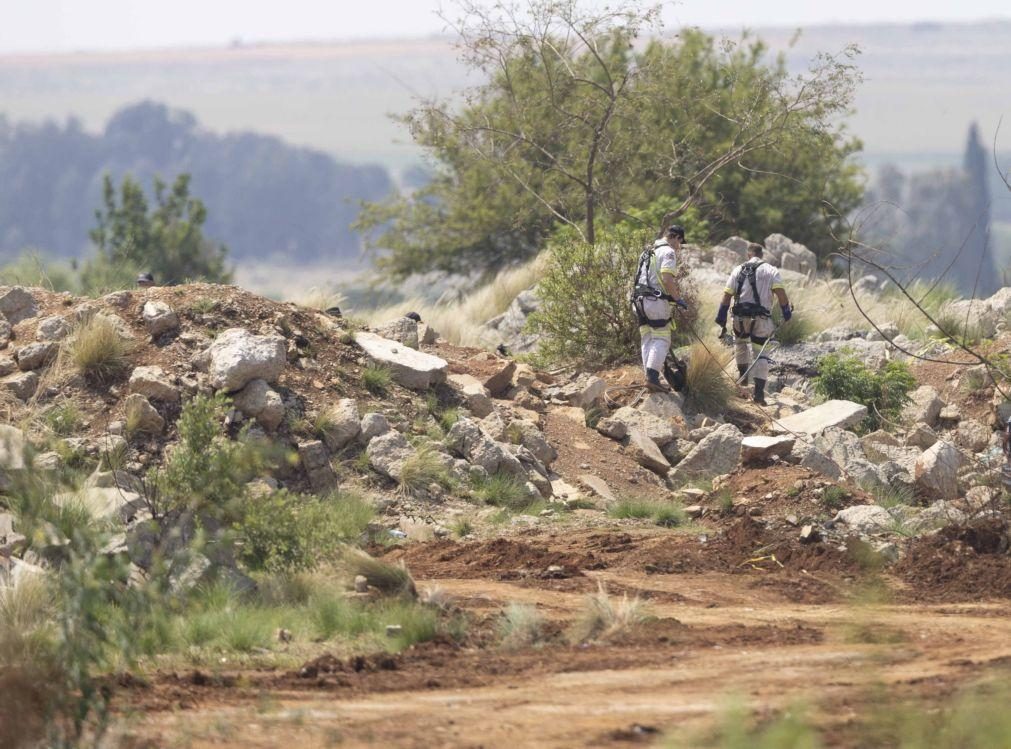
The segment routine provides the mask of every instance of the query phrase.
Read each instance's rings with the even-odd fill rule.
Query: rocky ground
[[[639,376],[633,367],[591,372],[541,372],[507,357],[448,344],[424,324],[403,317],[371,332],[341,318],[257,297],[234,287],[196,285],[114,293],[95,301],[19,287],[0,289],[0,385],[6,414],[1,462],[4,486],[19,471],[54,472],[89,459],[96,469],[80,494],[93,511],[122,523],[121,542],[109,553],[126,553],[141,576],[150,560],[138,530],[146,520],[142,478],[173,448],[181,403],[198,393],[229,392],[233,405],[223,430],[234,436],[242,426],[289,449],[297,459],[256,480],[258,488],[320,493],[352,485],[372,496],[385,542],[372,551],[407,565],[421,587],[440,587],[471,625],[465,644],[435,641],[400,654],[355,661],[325,655],[295,671],[154,672],[126,685],[117,707],[133,735],[157,745],[186,729],[191,746],[273,746],[282,735],[320,746],[339,737],[347,745],[539,746],[614,745],[653,740],[662,731],[704,728],[729,690],[761,709],[778,710],[802,693],[811,701],[836,700],[842,709],[822,715],[830,745],[850,746],[847,724],[874,682],[913,696],[940,697],[1010,659],[1011,568],[997,424],[1009,414],[999,387],[976,367],[913,362],[919,385],[899,422],[872,434],[855,432],[867,408],[841,400],[816,405],[808,379],[818,355],[849,346],[871,363],[902,356],[903,340],[845,326],[778,351],[767,410],[737,398],[724,413],[702,413],[680,394],[612,397]],[[570,644],[563,634],[578,620],[581,601],[600,587],[644,602],[652,618],[623,637],[588,646]],[[129,345],[129,366],[98,384],[76,370],[68,352],[83,320],[104,315]],[[495,619],[509,602],[528,602],[544,614],[554,635],[538,646],[505,651],[494,642]],[[0,496],[0,581],[48,572],[47,555],[29,547]],[[510,513],[476,503],[472,487],[501,474],[516,479],[529,509]],[[418,452],[431,453],[452,480],[419,485],[403,475]],[[614,517],[616,508],[631,500],[680,508],[676,521]],[[379,363],[391,373],[391,386],[369,390],[366,370]],[[227,571],[242,578],[232,560],[209,560],[199,574]],[[786,248],[779,259],[807,274],[803,252]],[[725,247],[711,259],[714,274],[739,254]],[[73,426],[63,429],[56,416],[73,408]],[[994,353],[1008,347],[995,325]],[[200,578],[176,569],[183,586]],[[1002,293],[986,309],[1004,309]]]

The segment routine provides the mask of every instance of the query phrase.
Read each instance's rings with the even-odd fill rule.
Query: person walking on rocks
[[[781,277],[779,269],[763,260],[763,248],[759,244],[751,243],[748,250],[749,259],[734,268],[729,277],[716,318],[716,323],[726,329],[728,312],[734,317],[732,325],[735,342],[735,358],[739,374],[746,388],[749,373],[754,384],[754,402],[765,406],[764,392],[769,370],[767,356],[762,350],[774,330],[771,312],[774,294],[780,304],[784,323],[792,318],[792,310]],[[752,346],[756,349],[757,358],[752,364]]]
[[[667,229],[663,238],[658,239],[641,254],[635,277],[632,298],[633,308],[637,317],[641,339],[641,354],[647,387],[654,392],[667,391],[671,388],[659,378],[671,344],[671,337],[674,327],[671,303],[687,309],[687,304],[677,296],[675,276],[677,257],[685,238],[684,227],[673,225]]]

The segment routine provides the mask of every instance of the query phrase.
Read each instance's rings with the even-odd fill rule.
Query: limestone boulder
[[[494,407],[488,391],[478,379],[470,375],[464,374],[450,374],[448,378],[449,383],[459,392],[464,405],[476,418],[483,418],[494,412]]]
[[[325,493],[336,488],[337,480],[329,461],[329,457],[323,442],[318,440],[313,440],[299,443],[297,447],[300,462],[308,478],[312,490],[317,493]]]
[[[958,472],[962,461],[956,446],[944,441],[938,441],[915,461],[914,476],[916,489],[928,498],[935,499],[951,500],[958,498]]]
[[[282,397],[263,379],[254,379],[233,397],[233,405],[246,416],[254,419],[268,431],[273,431],[283,422],[285,415],[285,409]]]
[[[775,457],[781,457],[791,453],[795,444],[795,438],[789,435],[774,436],[751,435],[744,438],[741,445],[741,458],[744,463],[760,462],[770,460]]]
[[[670,474],[670,481],[673,486],[680,486],[698,478],[709,478],[728,473],[736,468],[741,458],[743,435],[737,427],[731,424],[724,424],[706,437],[684,458]]]
[[[929,385],[923,385],[909,394],[910,402],[903,408],[902,417],[907,424],[917,424],[922,423],[932,428],[937,426],[939,417],[944,404],[935,388]]]
[[[401,317],[383,324],[376,328],[376,334],[382,337],[399,343],[413,349],[418,349],[420,344],[419,325],[413,318]]]
[[[845,428],[855,426],[861,422],[867,416],[868,410],[866,406],[845,400],[831,400],[796,414],[783,417],[772,425],[773,432],[814,435],[830,428]]]
[[[370,440],[366,449],[370,465],[379,473],[396,481],[400,480],[404,464],[416,452],[404,435],[396,431],[390,431]]]
[[[364,414],[360,424],[360,431],[357,438],[359,442],[366,445],[373,439],[388,433],[392,428],[384,414],[374,412]]]
[[[153,339],[167,333],[173,332],[178,329],[180,324],[178,314],[167,304],[160,301],[146,301],[142,308],[142,316],[146,329]]]
[[[39,377],[37,373],[33,371],[29,371],[10,375],[0,379],[0,387],[11,394],[18,399],[26,402],[34,396],[37,390],[39,382]]]
[[[41,341],[58,342],[67,337],[71,331],[71,327],[67,320],[62,317],[57,315],[53,315],[41,319],[38,323],[36,330],[36,340]]]
[[[866,534],[885,532],[891,530],[895,525],[895,521],[890,513],[883,507],[876,505],[856,505],[839,511],[834,518],[834,522],[843,524],[857,533]]]
[[[330,451],[335,452],[342,450],[359,436],[362,430],[358,406],[357,402],[351,398],[343,398],[327,409],[326,420],[326,427],[323,431],[323,439]]]
[[[433,385],[445,381],[448,367],[447,362],[439,357],[412,349],[398,342],[387,339],[373,333],[363,331],[355,334],[355,341],[370,359],[377,363],[388,367],[394,380],[404,387],[415,390],[424,390]]]
[[[637,429],[632,429],[628,435],[628,454],[638,463],[644,467],[662,476],[666,476],[672,467],[661,451],[657,444],[645,433]]]
[[[269,383],[275,382],[283,371],[286,363],[286,343],[284,338],[278,335],[256,335],[243,328],[232,328],[222,332],[210,345],[202,357],[206,364],[212,387],[229,392],[239,391],[254,379],[261,379]]]
[[[0,313],[12,326],[22,321],[36,316],[38,312],[36,301],[32,294],[22,286],[0,286]]]
[[[19,369],[26,372],[40,369],[54,360],[58,352],[58,346],[55,342],[45,341],[27,344],[17,351],[17,361]]]
[[[968,419],[960,421],[955,436],[955,441],[958,446],[974,453],[980,452],[986,448],[990,442],[991,436],[994,433],[988,427],[976,420],[972,419]]]
[[[659,448],[685,435],[683,428],[679,428],[675,422],[632,407],[623,407],[615,411],[609,418],[600,420],[603,422],[624,424],[626,434],[636,431],[643,433],[656,443]]]
[[[601,399],[606,388],[606,381],[596,376],[583,373],[572,382],[562,386],[552,394],[555,398],[565,402],[574,407],[588,408]]]
[[[161,367],[153,366],[142,366],[134,369],[129,380],[129,388],[131,392],[139,394],[151,400],[169,403],[178,403],[181,399],[180,390],[173,384],[171,379]]]
[[[158,434],[164,430],[165,420],[144,396],[137,393],[132,393],[125,398],[124,404],[127,426],[131,433]]]

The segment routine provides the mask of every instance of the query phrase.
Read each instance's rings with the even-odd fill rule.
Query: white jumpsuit
[[[671,344],[671,334],[675,325],[671,317],[671,304],[663,299],[646,297],[643,302],[643,310],[649,319],[670,319],[669,324],[661,328],[654,328],[648,325],[641,325],[639,329],[641,338],[641,353],[644,369],[652,369],[662,373],[664,363]],[[652,262],[642,270],[636,280],[637,285],[649,286],[654,289],[664,290],[661,279],[664,275],[674,277],[677,261],[675,250],[662,238],[654,242],[654,256]]]
[[[735,339],[735,357],[738,367],[750,368],[750,378],[767,381],[769,372],[768,359],[763,353],[752,366],[752,346],[758,351],[775,329],[770,316],[749,317],[734,315],[733,320],[733,328]],[[771,310],[773,302],[773,290],[783,288],[780,272],[778,268],[759,259],[748,260],[752,264],[758,264],[755,270],[755,283],[758,293],[758,299],[754,299],[754,294],[750,283],[746,278],[742,285],[740,295],[734,302],[739,303],[758,303],[767,310]],[[725,293],[732,295],[737,294],[738,280],[745,263],[734,268],[728,279]]]

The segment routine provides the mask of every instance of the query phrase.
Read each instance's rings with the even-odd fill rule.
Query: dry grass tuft
[[[601,582],[596,593],[586,597],[581,615],[574,624],[571,633],[573,639],[577,642],[612,639],[626,632],[647,619],[639,598],[628,599],[627,594],[622,594],[621,600],[615,601],[609,595]]]
[[[544,628],[545,622],[544,618],[533,605],[513,602],[509,604],[502,613],[497,625],[497,629],[501,644],[506,649],[518,649],[533,646],[543,641],[545,634]]]
[[[732,358],[732,352],[719,346],[710,346],[697,343],[691,347],[686,380],[686,396],[701,412],[712,413],[721,412],[725,410],[735,392],[733,381],[724,371]]]
[[[66,350],[70,362],[76,370],[87,378],[103,382],[122,374],[129,368],[133,345],[131,341],[121,336],[112,319],[104,315],[96,314],[81,322],[67,342]]]
[[[412,298],[388,307],[363,312],[370,324],[381,324],[411,311],[418,312],[425,323],[438,331],[443,338],[453,344],[476,346],[494,346],[500,341],[484,336],[481,326],[490,319],[504,312],[519,293],[535,285],[543,273],[544,259],[540,256],[517,267],[501,271],[496,277],[458,302],[444,305],[432,305],[419,298]]]
[[[374,558],[360,549],[349,547],[344,551],[343,562],[348,574],[352,579],[359,575],[365,577],[369,585],[387,595],[400,596],[405,596],[413,599],[417,597],[417,589],[413,579],[403,563],[393,564]]]

